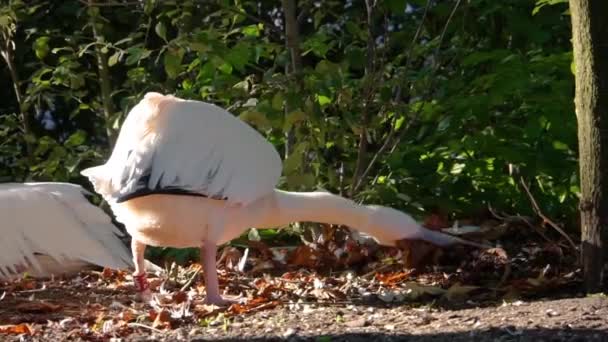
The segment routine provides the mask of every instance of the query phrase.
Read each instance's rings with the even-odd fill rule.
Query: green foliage
[[[567,4],[569,0],[537,0],[536,5],[533,10],[532,13],[533,15],[538,13],[543,7],[549,5],[549,6],[553,5],[562,4]]]
[[[281,188],[306,191],[319,187],[335,192],[348,193],[358,157],[359,135],[364,131],[369,147],[363,159],[366,169],[375,154],[386,144],[355,194],[357,200],[387,204],[419,214],[437,206],[465,216],[490,204],[508,212],[531,213],[527,199],[517,185],[520,176],[533,183],[532,189],[548,214],[566,222],[575,222],[578,189],[576,141],[569,22],[562,14],[564,0],[508,1],[473,0],[459,6],[449,20],[455,1],[431,2],[423,22],[425,1],[382,1],[375,7],[369,31],[365,2],[328,1],[317,7],[313,1],[298,1],[302,70],[296,75],[290,73],[291,57],[284,40],[280,3],[249,1],[146,1],[125,6],[87,8],[81,1],[33,1],[26,7],[20,0],[0,4],[0,28],[6,32],[3,39],[15,39],[17,66],[25,109],[33,126],[33,136],[22,136],[23,123],[18,114],[21,110],[12,92],[0,101],[0,176],[2,180],[48,179],[85,183],[77,171],[104,158],[109,154],[108,131],[118,129],[126,113],[147,91],[159,91],[211,102],[227,108],[262,132],[283,153],[287,145],[286,132],[292,131],[294,144],[285,160]],[[104,118],[96,46],[107,56],[115,113]],[[49,111],[57,127],[46,130],[41,118]],[[2,77],[2,89],[14,89],[10,77]],[[369,55],[368,40],[370,33],[376,54]],[[33,144],[33,155],[27,157],[26,140]]]

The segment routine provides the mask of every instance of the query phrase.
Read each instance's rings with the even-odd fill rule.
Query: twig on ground
[[[378,272],[382,271],[395,265],[394,263],[387,263],[361,276],[361,278],[365,279],[369,278],[374,275]]]
[[[182,292],[188,289],[193,283],[197,277],[201,270],[201,267],[197,267],[193,274],[190,278],[181,288],[181,290]]]
[[[134,322],[126,324],[130,327],[138,327],[146,329],[153,331],[157,333],[162,333],[164,332],[160,330],[144,324]]]
[[[495,212],[491,205],[488,205],[488,209],[491,215],[497,219],[504,222],[518,223],[522,223],[522,222],[539,234],[542,238],[548,242],[553,243],[553,241],[546,236],[540,229],[531,223],[528,217],[525,217],[519,214],[515,215],[501,215]]]
[[[568,241],[571,246],[576,252],[578,246],[574,242],[563,229],[544,214],[541,210],[537,202],[530,191],[523,178],[524,177],[520,177],[520,183],[524,189],[528,196],[531,202],[533,209],[538,216],[542,219],[544,223],[548,224],[556,230]]]
[[[15,291],[15,293],[31,293],[42,292],[48,290],[48,289],[45,284],[43,287],[37,289],[23,290],[19,291]]]

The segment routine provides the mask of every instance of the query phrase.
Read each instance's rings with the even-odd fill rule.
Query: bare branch
[[[357,182],[358,183],[354,185],[355,191],[360,187],[380,155],[391,145],[391,148],[388,155],[392,154],[400,142],[414,122],[416,118],[424,106],[423,102],[416,112],[401,131],[399,135],[394,139],[393,139],[397,131],[392,130],[379,150],[378,150]],[[427,0],[421,21],[416,31],[406,55],[406,59],[405,70],[407,70],[411,63],[411,55],[413,48],[421,33],[431,2],[430,0]],[[462,0],[458,0],[454,6],[442,30],[438,44],[435,50],[435,56],[439,54],[439,49],[445,37],[447,29],[453,18]],[[435,63],[433,73],[437,71],[439,63]],[[433,86],[428,88],[433,89]]]
[[[272,22],[268,21],[256,16],[240,10],[232,6],[225,5],[220,1],[218,1],[213,3],[221,8],[230,12],[244,16],[252,20],[264,23],[267,28],[271,31],[276,34],[282,34],[281,30],[275,26]],[[79,2],[88,6],[95,7],[118,7],[139,6],[143,6],[143,2],[139,1],[112,2],[97,2],[91,3],[87,0],[78,0]],[[205,0],[199,0],[200,3],[205,3]]]
[[[12,38],[12,35],[10,31],[1,31],[1,40],[4,44],[0,49],[0,54],[6,63],[12,82],[16,100],[19,107],[19,114],[24,135],[33,136],[33,132],[29,120],[26,108],[26,104],[20,87],[21,83],[18,73],[17,67],[15,64],[14,58],[15,44]],[[27,138],[25,142],[28,160],[33,157],[33,147]]]
[[[356,192],[357,185],[360,181],[363,170],[368,143],[367,141],[370,105],[373,98],[375,83],[373,80],[375,71],[375,42],[372,27],[373,29],[373,11],[376,4],[376,0],[366,0],[367,18],[367,29],[368,33],[367,46],[367,63],[365,73],[367,83],[364,91],[365,95],[362,119],[361,132],[359,136],[359,143],[357,155],[357,159],[351,183],[351,188],[349,192],[349,197],[353,197]]]
[[[114,106],[112,102],[111,87],[111,82],[109,70],[107,54],[103,52],[101,44],[104,40],[104,38],[97,30],[94,17],[90,17],[92,30],[95,42],[96,42],[95,47],[97,63],[101,94],[100,93],[104,113],[106,133],[108,138],[110,147],[112,148],[116,141],[118,134],[112,127],[112,120],[114,113]],[[93,6],[97,3],[93,0],[88,0],[88,6]]]
[[[447,31],[447,29],[453,17],[461,2],[461,0],[457,0],[457,1],[452,10],[448,18],[440,36],[438,44],[435,51],[435,55],[438,55],[438,53],[444,38]]]
[[[291,80],[299,90],[301,87],[301,81],[302,60],[300,48],[299,23],[298,24],[296,13],[296,0],[282,0],[282,5],[284,17],[285,39],[285,45],[291,56],[291,63],[285,66],[285,74],[290,76]],[[285,132],[286,141],[284,154],[286,159],[290,155],[296,143],[295,138],[295,127],[293,127],[287,132]],[[289,105],[286,103],[284,110],[286,116],[290,111]]]
[[[265,24],[264,26],[268,28],[272,32],[280,36],[283,32],[271,22],[262,18],[256,16],[240,10],[232,6],[227,6],[221,3],[221,1],[215,4],[224,10],[237,14],[241,15],[250,19],[254,21],[260,22]]]
[[[520,179],[520,183],[524,189],[528,196],[532,205],[533,209],[538,216],[542,219],[544,223],[548,224],[556,230],[568,241],[571,246],[576,252],[578,246],[574,242],[563,229],[543,213],[540,207],[530,191],[522,176]]]
[[[530,222],[530,218],[517,214],[518,215],[506,216],[500,215],[494,211],[494,209],[490,206],[492,205],[488,205],[488,210],[492,216],[499,220],[503,222],[510,223],[523,223],[540,235],[542,238],[548,242],[553,243],[553,241],[546,236],[539,228]]]
[[[99,2],[91,3],[86,0],[79,0],[79,2],[85,5],[93,7],[123,7],[130,6],[143,5],[143,2],[139,1],[114,2]]]

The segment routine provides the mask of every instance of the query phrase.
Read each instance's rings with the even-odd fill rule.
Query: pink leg
[[[203,245],[201,247],[201,262],[203,267],[206,290],[206,297],[205,302],[208,304],[212,304],[220,306],[230,304],[234,301],[227,300],[222,297],[220,293],[218,277],[216,265],[217,251],[217,247],[215,244],[208,241],[203,241]]]
[[[133,238],[131,242],[131,247],[133,256],[133,260],[135,268],[133,275],[134,285],[136,289],[139,299],[144,301],[148,301],[151,297],[151,293],[149,289],[149,284],[147,280],[144,263],[144,253],[146,248],[145,244],[138,241]]]

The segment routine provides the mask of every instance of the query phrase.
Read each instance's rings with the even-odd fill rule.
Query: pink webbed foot
[[[240,302],[240,297],[234,297],[230,296],[224,297],[220,295],[215,295],[213,296],[207,295],[204,301],[204,303],[210,305],[214,305],[222,307],[229,306]]]
[[[136,300],[144,302],[148,302],[152,299],[152,295],[146,273],[145,272],[139,275],[133,274],[134,285],[136,290]]]

